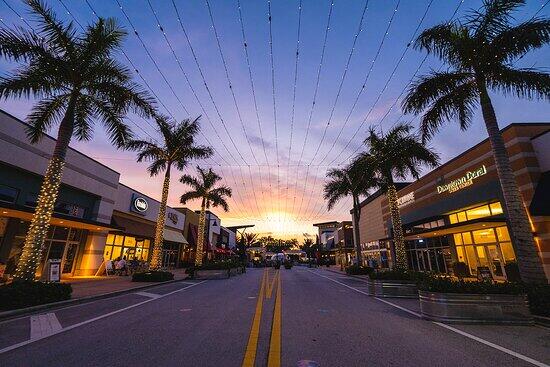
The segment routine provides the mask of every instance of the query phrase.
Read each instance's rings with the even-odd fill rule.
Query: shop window
[[[115,235],[110,233],[107,235],[106,244],[111,245],[114,243]]]
[[[111,259],[116,259],[121,256],[122,247],[114,246],[112,252]]]
[[[477,244],[491,243],[495,243],[496,241],[496,237],[493,228],[488,229],[480,230],[479,230],[471,232],[473,233],[474,242]]]
[[[499,241],[510,241],[510,238],[508,230],[506,226],[502,227],[495,228],[497,235]]]
[[[113,246],[105,246],[104,251],[104,252],[103,256],[104,260],[109,260],[113,257],[111,257],[113,249]]]
[[[455,233],[457,234],[453,234],[454,240],[455,245],[461,245],[463,244],[462,237],[460,233]]]
[[[120,235],[116,235],[114,244],[117,246],[121,246],[123,245],[124,237],[125,236]]]
[[[503,212],[503,210],[500,202],[497,202],[490,204],[491,214],[492,215],[502,214]]]
[[[136,247],[136,241],[135,237],[126,236],[124,242],[124,246],[127,247]]]
[[[440,227],[444,226],[445,225],[445,221],[443,219],[439,219],[437,222],[437,226]]]
[[[471,209],[466,211],[466,213],[468,220],[472,220],[489,216],[491,215],[491,213],[488,204],[483,206]]]
[[[462,222],[467,221],[466,213],[464,211],[457,213],[458,221],[458,222]]]
[[[471,233],[469,232],[464,232],[463,234],[462,232],[463,243],[466,244],[471,244],[473,243]]]
[[[456,213],[449,215],[449,220],[451,224],[459,223],[458,222],[458,218]]]
[[[472,274],[477,274],[477,261],[474,248],[473,246],[465,246],[465,250],[467,259],[468,260],[467,262],[469,266],[471,275]]]
[[[460,246],[456,247],[457,254],[457,258],[458,262],[461,262],[466,263],[466,260],[464,248],[463,246]]]
[[[514,250],[512,246],[511,242],[501,242],[500,245],[504,259],[505,262],[507,263],[516,261],[516,258]]]
[[[15,188],[8,186],[4,185],[0,185],[0,201],[11,203],[15,203],[17,199],[18,194],[19,190]]]
[[[68,238],[69,234],[69,228],[65,227],[60,227],[56,226],[55,229],[54,234],[52,238],[55,239],[61,240],[65,240]]]

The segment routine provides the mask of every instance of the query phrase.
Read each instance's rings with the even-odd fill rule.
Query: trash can
[[[61,274],[61,259],[50,259],[47,263],[46,281],[49,282],[60,282]]]

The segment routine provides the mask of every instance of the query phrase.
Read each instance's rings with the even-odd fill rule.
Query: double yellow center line
[[[273,314],[267,365],[269,367],[280,367],[281,363],[281,324],[282,294],[280,272],[276,271],[271,280],[269,278],[269,269],[265,268],[260,283],[260,290],[257,301],[253,320],[247,346],[244,357],[242,367],[254,367],[255,365],[258,343],[260,332],[260,327],[263,308],[264,298],[270,299],[276,282],[277,288]]]

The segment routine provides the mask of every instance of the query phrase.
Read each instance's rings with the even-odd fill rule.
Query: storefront
[[[123,184],[119,184],[112,218],[112,224],[121,230],[109,232],[103,254],[104,260],[111,260],[119,258],[133,259],[144,262],[149,263],[151,259],[154,241],[157,215],[160,206],[159,202]],[[185,223],[185,214],[167,206],[163,243],[162,266],[166,268],[173,268],[178,266],[184,246],[189,244],[183,235],[183,227]]]
[[[102,248],[107,232],[116,228],[111,225],[111,216],[119,174],[111,169],[71,148],[68,149],[62,182],[54,208],[54,212],[43,249],[41,262],[36,274],[40,276],[47,260],[61,260],[62,276],[86,275],[93,274],[101,262]],[[4,279],[13,275],[23,248],[25,238],[32,216],[48,160],[55,143],[53,138],[46,136],[37,144],[30,144],[26,136],[27,124],[0,110],[0,264],[4,270]]]
[[[507,215],[489,141],[485,140],[414,182],[397,188],[409,267],[415,270],[454,274],[474,278],[483,273],[501,281],[507,278],[507,272],[517,270],[517,259],[509,229]],[[550,123],[542,124],[513,124],[503,129],[503,134],[514,173],[526,208],[530,217],[534,238],[547,275],[550,279],[550,204],[542,202],[550,190],[550,179],[545,179],[550,173]],[[381,195],[362,206],[361,218],[362,228],[361,241],[368,237],[367,243],[389,239],[393,250],[391,220],[385,195]],[[364,253],[369,254],[368,245],[364,249]],[[369,218],[362,222],[365,215]]]

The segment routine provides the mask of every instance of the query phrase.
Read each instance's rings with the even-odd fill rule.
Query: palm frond
[[[478,105],[478,93],[476,85],[471,81],[458,86],[432,103],[421,119],[420,128],[423,142],[429,140],[439,129],[445,121],[449,121],[457,119],[462,130],[466,130],[470,126],[473,115]]]
[[[37,143],[44,135],[47,130],[53,125],[57,124],[62,120],[64,111],[68,104],[69,96],[64,95],[60,95],[41,100],[35,104],[26,119],[29,125],[26,128],[26,132],[32,144]]]
[[[491,40],[494,36],[508,28],[511,20],[513,19],[512,14],[518,7],[524,5],[525,1],[523,0],[484,0],[482,8],[479,10],[473,10],[467,18],[466,26],[470,27],[473,31],[474,36],[478,39]]]
[[[180,203],[184,205],[193,200],[200,199],[202,198],[202,195],[199,193],[195,191],[189,191],[187,192],[186,192],[180,196]]]
[[[542,47],[550,42],[550,19],[541,19],[535,18],[504,30],[495,36],[491,43],[493,57],[500,63],[508,63],[522,57],[528,52]]]
[[[501,67],[488,77],[487,83],[488,87],[496,91],[500,91],[506,96],[510,95],[531,100],[536,99],[540,100],[543,99],[550,101],[550,74],[533,69],[528,68],[524,69],[515,69],[507,67]]]

